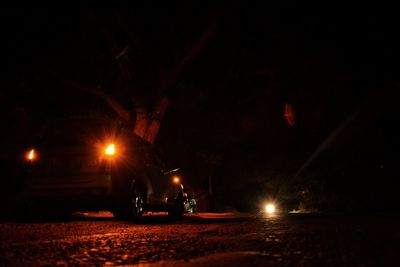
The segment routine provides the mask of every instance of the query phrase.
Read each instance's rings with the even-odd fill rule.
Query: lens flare
[[[267,204],[265,208],[265,209],[267,213],[271,214],[275,212],[275,205],[273,204]]]
[[[173,182],[176,184],[179,184],[180,182],[180,178],[178,176],[174,176],[173,178]]]
[[[288,103],[285,104],[284,113],[284,118],[287,124],[291,127],[293,127],[294,126],[296,121],[295,120],[295,113],[294,109],[292,105]]]
[[[115,146],[114,144],[110,144],[106,147],[105,152],[105,154],[109,156],[113,156],[115,153]]]
[[[34,149],[29,150],[26,154],[26,158],[28,161],[32,161],[36,159],[36,153]]]

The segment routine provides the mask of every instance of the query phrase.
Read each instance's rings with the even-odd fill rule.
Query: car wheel
[[[144,191],[138,190],[133,190],[130,196],[128,201],[128,205],[126,205],[123,207],[114,210],[113,213],[114,217],[118,219],[127,220],[135,220],[137,221],[141,219],[143,214],[145,210],[145,206],[146,200]]]
[[[133,217],[133,219],[137,220],[141,219],[144,212],[145,206],[145,200],[144,193],[140,191],[134,191],[132,196],[131,203],[131,213]]]
[[[184,213],[184,198],[182,193],[179,193],[179,194],[176,199],[175,205],[169,210],[168,215],[173,218],[178,219],[182,218]]]

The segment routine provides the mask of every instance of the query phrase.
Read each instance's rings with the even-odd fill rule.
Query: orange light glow
[[[284,113],[284,117],[287,124],[291,127],[295,125],[295,112],[293,106],[290,104],[286,103],[285,106]]]
[[[31,150],[27,152],[26,157],[26,158],[28,161],[32,161],[36,159],[36,153],[34,149],[31,149]]]
[[[180,178],[178,176],[174,176],[173,178],[173,182],[176,184],[179,184],[180,182]]]
[[[109,156],[113,156],[115,153],[115,145],[113,144],[109,144],[106,148],[104,153]]]

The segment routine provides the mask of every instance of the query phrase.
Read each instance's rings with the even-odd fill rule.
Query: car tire
[[[124,207],[114,210],[113,213],[115,218],[125,220],[129,220],[140,221],[142,218],[143,214],[145,210],[146,200],[146,195],[145,190],[134,189],[130,194],[129,201],[128,199],[129,204]]]
[[[134,220],[140,220],[145,210],[145,202],[146,204],[145,193],[144,195],[143,191],[137,190],[138,191],[135,190],[132,195],[130,207],[131,207],[131,211],[132,217]]]
[[[168,212],[168,214],[169,216],[175,219],[179,219],[183,217],[184,211],[185,210],[184,205],[184,198],[182,193],[179,193],[176,199],[175,204],[173,207],[172,206]]]

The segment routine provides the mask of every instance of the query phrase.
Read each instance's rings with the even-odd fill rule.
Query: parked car
[[[166,211],[175,216],[182,216],[184,209],[184,193],[182,184],[165,173],[165,166],[153,147],[138,136],[107,119],[80,118],[50,121],[33,143],[28,146],[20,158],[21,166],[24,170],[23,197],[23,202],[38,208],[37,212],[41,211],[69,212],[75,210],[93,210],[110,209],[117,217],[139,219],[145,211]]]
[[[139,219],[145,211],[167,211],[171,215],[178,217],[184,213],[184,192],[182,184],[166,172],[165,165],[154,146],[133,133],[132,129],[123,124],[117,117],[105,116],[94,113],[89,106],[71,113],[61,110],[61,116],[53,116],[49,114],[41,115],[42,120],[35,123],[35,129],[30,132],[30,136],[22,146],[18,159],[13,159],[12,167],[15,171],[9,171],[19,182],[13,184],[19,188],[14,195],[15,209],[20,212],[49,213],[66,213],[78,210],[111,210],[116,217],[127,219]],[[56,111],[58,107],[51,109],[46,107],[42,109],[47,112]]]

